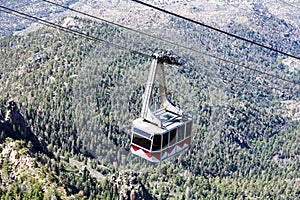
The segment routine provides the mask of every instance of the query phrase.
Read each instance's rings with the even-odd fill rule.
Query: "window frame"
[[[148,138],[144,137],[143,136],[136,133],[133,133],[132,136],[132,142],[131,142],[132,144],[142,148],[148,151],[151,151],[152,140]],[[142,141],[141,143],[137,142],[135,142],[135,136],[137,136],[145,141],[147,141],[147,145],[149,146],[142,146]],[[150,148],[147,148],[148,147]]]

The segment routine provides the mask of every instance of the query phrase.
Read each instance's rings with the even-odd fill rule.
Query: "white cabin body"
[[[164,54],[154,54],[154,58],[151,65],[150,72],[144,94],[141,116],[133,121],[131,132],[131,151],[132,153],[152,162],[161,162],[189,148],[191,144],[192,136],[192,127],[193,121],[190,115],[172,104],[167,97],[167,90],[164,69],[164,64],[174,64],[174,59]],[[152,112],[151,105],[155,78],[158,78],[159,86],[159,91],[162,102],[162,108]]]

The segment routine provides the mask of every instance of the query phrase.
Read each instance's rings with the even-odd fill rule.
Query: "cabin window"
[[[185,126],[181,126],[179,127],[178,128],[178,141],[182,141],[184,138],[184,134]]]
[[[148,139],[138,135],[137,134],[133,134],[133,139],[132,143],[133,143],[148,150],[150,150],[151,144],[151,140]]]
[[[186,137],[187,137],[191,136],[192,128],[192,121],[188,123],[187,122],[186,129]]]
[[[162,139],[161,135],[154,135],[152,147],[152,151],[157,151],[161,149],[161,137]]]
[[[174,129],[170,131],[170,145],[174,145],[176,142],[176,131],[177,133],[176,129]]]
[[[163,139],[162,148],[164,148],[168,146],[168,138],[169,132],[168,132],[163,135]]]

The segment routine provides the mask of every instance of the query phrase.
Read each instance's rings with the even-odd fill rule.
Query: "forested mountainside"
[[[250,64],[251,69],[239,66],[210,57],[204,54],[188,51],[165,43],[152,40],[106,24],[80,18],[66,18],[60,23],[94,36],[141,51],[149,53],[158,48],[174,49],[187,63],[179,68],[166,67],[169,96],[175,103],[192,114],[194,119],[193,133],[194,137],[192,149],[160,165],[152,165],[134,156],[129,153],[129,137],[131,122],[140,114],[142,94],[144,90],[150,64],[150,60],[140,55],[118,49],[114,46],[90,40],[54,29],[47,28],[39,29],[26,35],[5,37],[1,39],[0,73],[1,109],[0,117],[1,137],[1,185],[0,190],[1,198],[74,199],[78,198],[95,199],[247,199],[255,198],[268,199],[298,199],[300,194],[299,123],[299,85],[293,83],[299,83],[299,68],[292,66],[289,58],[233,40],[205,29],[199,30],[194,26],[172,18],[170,28],[176,36],[176,41],[191,44],[217,56],[223,56],[234,61]],[[238,24],[233,27],[237,32],[251,36],[251,31]],[[297,54],[297,47],[290,51]],[[33,179],[31,174],[37,174]]]

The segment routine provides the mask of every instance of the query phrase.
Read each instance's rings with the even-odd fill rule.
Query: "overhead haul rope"
[[[175,17],[180,18],[193,23],[210,29],[235,38],[255,45],[284,55],[300,60],[300,57],[289,53],[284,52],[274,48],[267,46],[251,40],[228,32],[212,26],[208,25],[192,19],[180,15],[166,10],[138,0],[131,0],[135,2],[151,8],[167,14],[171,15]]]
[[[225,59],[226,58],[221,58],[217,56],[198,50],[194,49],[190,47],[187,47],[183,45],[155,36],[123,25],[116,23],[110,21],[93,15],[74,9],[67,6],[62,5],[48,0],[43,0],[44,2],[63,8],[92,18],[123,28],[152,38],[155,39],[168,43],[172,45],[177,46],[190,51],[201,54],[205,56],[211,57],[215,59],[235,65],[243,68],[261,73],[266,75],[271,76],[274,78],[283,80],[295,84],[300,84],[294,81],[290,81],[289,79],[283,78],[279,76],[273,75],[260,70],[254,69],[256,68],[251,67]]]
[[[126,51],[144,56],[149,58],[152,56],[151,55],[135,50],[113,43],[97,37],[92,36],[82,32],[65,27],[60,25],[40,18],[9,8],[2,6],[0,6],[3,12],[10,14],[29,20],[57,29],[70,33],[74,35],[83,37],[87,39],[99,42],[106,43],[120,49],[122,49]],[[213,55],[207,54],[202,53],[204,52],[197,52],[203,54],[221,61],[229,63],[249,70],[252,71],[272,77],[276,79],[279,79],[283,81],[291,83],[296,85],[300,85],[300,83],[271,74],[250,67],[231,61]]]
[[[99,42],[106,43],[120,49],[127,51],[147,57],[151,57],[151,55],[125,47],[118,44],[113,43],[97,37],[84,33],[80,31],[74,30],[60,25],[43,19],[37,17],[9,8],[5,7],[0,5],[0,8],[5,10],[1,10],[1,11],[29,20],[36,22],[43,25],[64,31],[70,33],[74,35],[83,37],[87,39]]]

